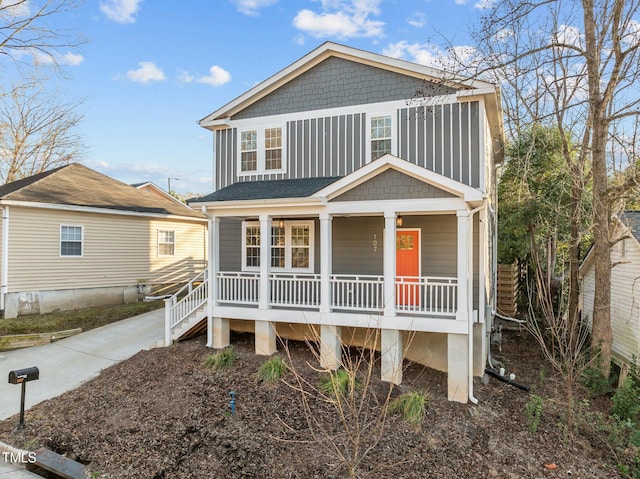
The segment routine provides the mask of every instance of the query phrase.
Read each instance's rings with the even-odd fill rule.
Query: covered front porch
[[[240,199],[219,196],[202,203],[209,220],[209,267],[207,272],[208,346],[218,348],[229,346],[231,320],[254,321],[256,353],[270,355],[276,351],[277,338],[276,325],[280,323],[319,326],[322,367],[335,369],[341,365],[342,338],[341,328],[375,328],[380,331],[383,379],[399,384],[402,380],[402,363],[405,356],[404,332],[432,333],[446,339],[446,358],[440,358],[449,375],[449,399],[466,402],[470,394],[474,352],[474,323],[484,316],[483,261],[477,260],[486,240],[479,227],[484,213],[482,195],[476,190],[442,178],[431,178],[435,173],[423,171],[414,172],[408,163],[390,159],[358,177],[324,179],[308,186],[308,192],[300,192],[300,180],[265,181],[281,191],[273,197]],[[389,185],[388,194],[380,199],[380,181]],[[413,191],[403,192],[398,183],[409,184]],[[250,188],[241,184],[235,189]]]

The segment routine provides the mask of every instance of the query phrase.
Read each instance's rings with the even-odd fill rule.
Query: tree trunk
[[[608,136],[607,98],[603,98],[602,89],[600,50],[598,49],[595,6],[593,0],[583,0],[584,29],[589,97],[589,107],[592,124],[591,148],[593,184],[593,204],[594,266],[595,280],[594,307],[592,321],[592,349],[599,354],[597,364],[600,371],[605,378],[609,377],[613,336],[610,315],[610,288],[611,274],[610,253],[611,245],[609,231],[610,211],[606,156],[606,147]]]

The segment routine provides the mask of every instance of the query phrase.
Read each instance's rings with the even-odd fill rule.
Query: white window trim
[[[286,173],[286,153],[287,149],[286,124],[272,124],[263,126],[249,126],[245,128],[239,128],[237,136],[237,176],[242,177],[255,175],[272,174],[277,174]],[[274,128],[280,128],[282,133],[282,167],[279,169],[266,169],[266,165],[265,130]],[[257,169],[250,171],[242,171],[242,163],[241,158],[242,152],[241,148],[242,144],[242,133],[248,131],[257,131]]]
[[[84,227],[85,226],[81,225],[61,224],[59,231],[59,248],[58,246],[59,257],[64,258],[80,258],[84,256]],[[79,255],[62,255],[62,242],[63,244],[62,235],[62,231],[63,227],[72,228],[80,228],[81,234],[80,244],[80,248],[81,254]]]
[[[391,111],[384,111],[368,113],[366,116],[366,139],[365,164],[371,163],[371,144],[372,140],[371,135],[371,120],[375,117],[389,116],[391,119],[391,154],[398,157],[398,151],[397,147],[398,141],[398,135],[396,121],[397,123],[397,110],[393,110]]]
[[[270,267],[270,271],[275,272],[298,273],[314,273],[315,234],[314,230],[315,224],[313,220],[301,221],[297,220],[285,221],[285,267]],[[309,228],[309,268],[295,268],[291,267],[292,254],[291,233],[291,229],[295,226],[305,226]],[[246,251],[247,247],[246,242],[246,233],[247,227],[259,227],[259,222],[253,221],[243,221],[242,226],[242,249],[241,254],[242,260],[241,270],[249,272],[260,271],[260,267],[253,267],[246,266]],[[278,226],[279,221],[274,220],[271,224],[272,227]],[[269,254],[268,259],[271,260],[271,245],[269,245]],[[261,243],[264,238],[260,238]]]
[[[165,229],[158,229],[157,232],[157,253],[158,257],[175,257],[176,247],[176,234],[175,230]],[[172,244],[170,243],[164,242],[160,243],[160,233],[162,233],[163,232],[169,232],[173,233],[173,254],[161,254],[160,251],[160,245],[163,244]]]

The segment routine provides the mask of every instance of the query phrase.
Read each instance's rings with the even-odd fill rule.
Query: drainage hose
[[[509,377],[502,376],[498,373],[490,369],[486,368],[484,372],[501,381],[527,392],[529,392],[530,388],[529,386],[517,383],[508,378]]]

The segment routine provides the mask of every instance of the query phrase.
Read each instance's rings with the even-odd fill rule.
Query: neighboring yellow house
[[[72,164],[0,186],[0,208],[2,212],[0,270],[1,283],[0,308],[6,317],[136,301],[145,294],[160,294],[173,289],[178,284],[185,283],[206,266],[207,223],[205,216],[174,199],[161,197],[120,182],[79,164]]]

